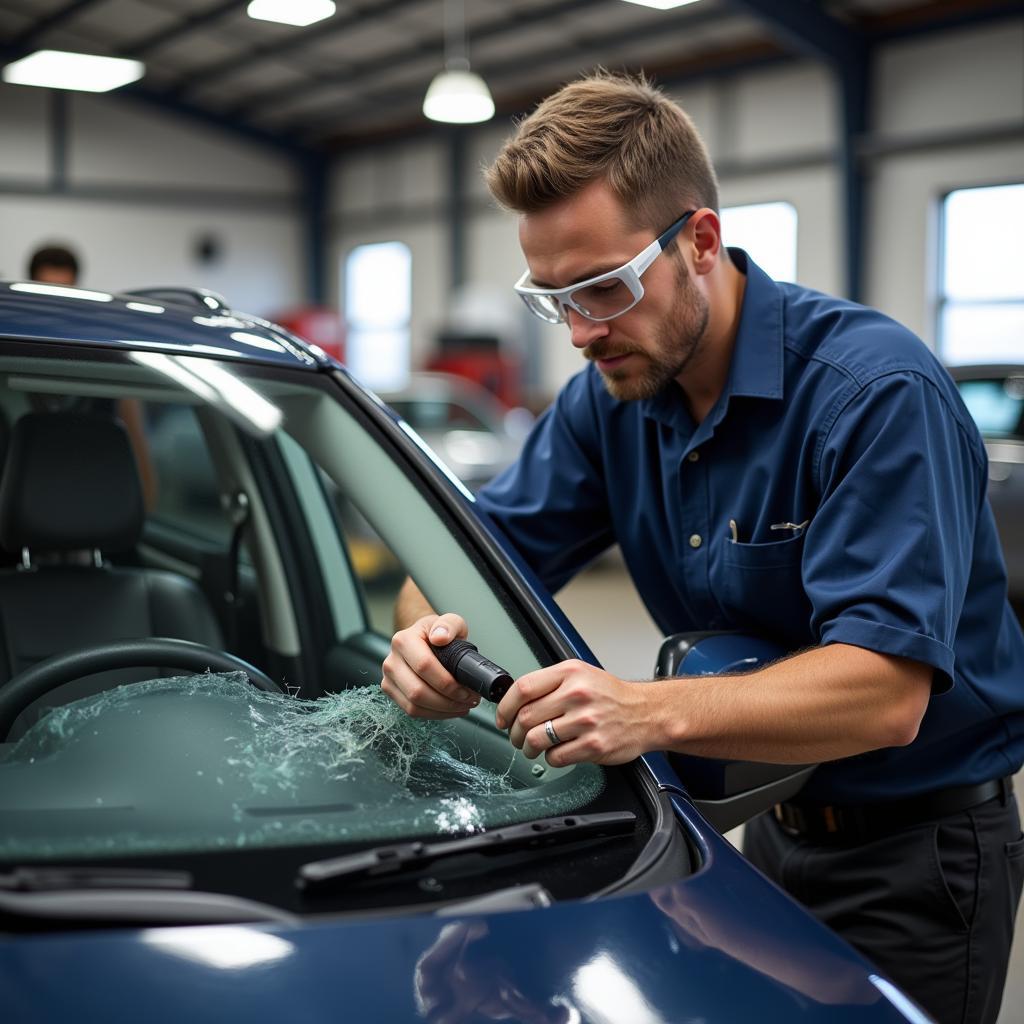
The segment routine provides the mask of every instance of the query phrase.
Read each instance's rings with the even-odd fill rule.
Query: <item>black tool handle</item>
[[[484,699],[495,703],[499,702],[512,684],[513,680],[508,672],[480,654],[477,647],[466,640],[456,639],[443,646],[430,645],[436,657],[460,684],[481,695]]]

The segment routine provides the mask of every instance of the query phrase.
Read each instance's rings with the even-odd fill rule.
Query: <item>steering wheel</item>
[[[281,693],[283,689],[261,670],[232,654],[190,641],[167,638],[145,638],[104,643],[56,654],[35,664],[0,687],[0,739],[5,739],[19,714],[40,697],[67,682],[96,673],[118,669],[148,666],[185,669],[200,674],[208,669],[218,672],[242,671],[246,674],[250,683],[261,691]]]

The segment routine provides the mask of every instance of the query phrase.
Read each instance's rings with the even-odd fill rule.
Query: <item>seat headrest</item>
[[[11,552],[25,547],[34,552],[56,552],[97,548],[106,552],[132,549],[140,536],[144,518],[144,506],[136,462],[124,426],[110,418],[69,412],[25,414],[14,425],[0,487],[0,542]]]

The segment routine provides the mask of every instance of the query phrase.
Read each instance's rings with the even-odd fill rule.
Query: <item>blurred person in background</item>
[[[157,480],[149,451],[140,403],[133,399],[123,399],[112,401],[90,399],[79,402],[75,407],[81,411],[119,419],[126,428],[136,459],[142,484],[146,509],[153,510],[157,500]],[[28,270],[29,280],[58,286],[73,287],[77,285],[80,273],[80,260],[68,246],[50,245],[36,249],[29,262]]]
[[[34,251],[28,266],[28,278],[33,281],[66,286],[76,286],[80,272],[80,263],[75,253],[69,248],[62,246],[46,246]]]

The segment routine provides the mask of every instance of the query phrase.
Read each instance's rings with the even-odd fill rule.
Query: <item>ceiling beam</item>
[[[273,149],[286,156],[303,159],[316,150],[288,133],[271,131],[237,121],[210,110],[200,107],[144,85],[142,81],[127,86],[112,94],[114,98],[123,97],[141,101],[153,108],[160,109],[168,113],[186,118],[196,123],[240,139]]]
[[[281,40],[253,47],[228,60],[219,60],[188,74],[175,90],[176,94],[189,92],[243,69],[250,67],[259,60],[277,59],[314,42],[319,43],[323,40],[351,28],[360,27],[384,19],[405,9],[421,4],[424,0],[370,0],[372,1],[329,20],[293,30],[292,34]]]
[[[37,43],[47,33],[62,26],[90,7],[98,5],[102,0],[72,0],[72,2],[37,20],[21,33],[0,46],[0,58],[4,63],[18,59],[37,48]]]
[[[588,37],[580,51],[594,55],[591,60],[571,65],[567,64],[568,57],[580,54],[568,53],[564,46],[556,45],[543,52],[535,53],[530,60],[530,72],[537,74],[549,67],[551,79],[574,77],[593,66],[597,54],[604,48],[619,47],[642,42],[664,35],[664,27],[649,26],[626,32],[620,29]],[[310,132],[315,136],[336,127],[349,114],[357,114],[367,109],[368,104],[377,107],[419,107],[426,87],[418,85],[410,87],[379,88],[363,91],[349,103],[334,106],[329,117],[322,117],[306,124],[301,131],[304,138]],[[503,78],[522,76],[523,58],[518,56],[477,66],[477,70],[492,86]],[[706,53],[696,59],[706,67],[710,57]],[[623,67],[620,63],[611,67]]]
[[[790,64],[797,59],[788,51],[782,49],[773,41],[763,40],[744,46],[703,54],[697,58],[686,61],[644,66],[644,70],[661,87],[671,91],[694,82],[731,76],[743,72]],[[436,138],[443,127],[425,119],[418,110],[415,116],[382,128],[350,134],[333,134],[324,142],[334,154],[354,152],[361,149],[404,144],[413,139]],[[496,120],[485,125],[469,126],[463,130],[469,132],[490,127],[502,119],[511,120],[530,112],[544,97],[559,88],[560,80],[554,75],[534,90],[496,95]]]
[[[865,59],[867,42],[859,30],[827,14],[815,3],[804,0],[728,0],[729,5],[739,11],[755,16],[786,45],[802,55],[824,60],[837,66],[843,66],[852,60]]]
[[[312,88],[366,83],[377,72],[426,56],[436,56],[439,70],[443,62],[445,36],[441,33],[429,39],[420,41],[405,48],[358,62],[334,73],[316,76],[309,81],[285,88],[269,89],[246,98],[245,102],[230,109],[233,115],[243,117],[251,114],[258,109],[264,110],[280,105],[297,96],[308,95]],[[557,0],[527,13],[505,15],[485,25],[474,28],[471,41],[476,43],[544,23],[606,4],[608,0]],[[674,18],[670,22],[660,19],[632,31],[619,31],[601,36],[602,46],[611,40],[627,43],[664,35],[669,31],[695,28],[706,23],[723,20],[721,9],[696,9]],[[583,35],[583,42],[571,47],[559,46],[557,52],[563,59],[568,60],[591,48],[589,38]],[[486,77],[495,64],[481,65],[474,62],[474,69]],[[521,71],[525,60],[520,56],[505,64]],[[418,89],[425,91],[426,81]]]
[[[918,36],[956,28],[968,28],[1011,17],[1021,17],[1022,7],[1020,0],[990,0],[986,3],[981,3],[977,0],[935,0],[915,7],[879,13],[859,19],[873,40],[884,42]]]
[[[220,0],[216,4],[198,13],[184,15],[176,25],[151,33],[119,47],[117,52],[121,55],[141,59],[150,53],[190,33],[206,27],[220,20],[232,12],[237,12],[241,6],[241,0]]]

